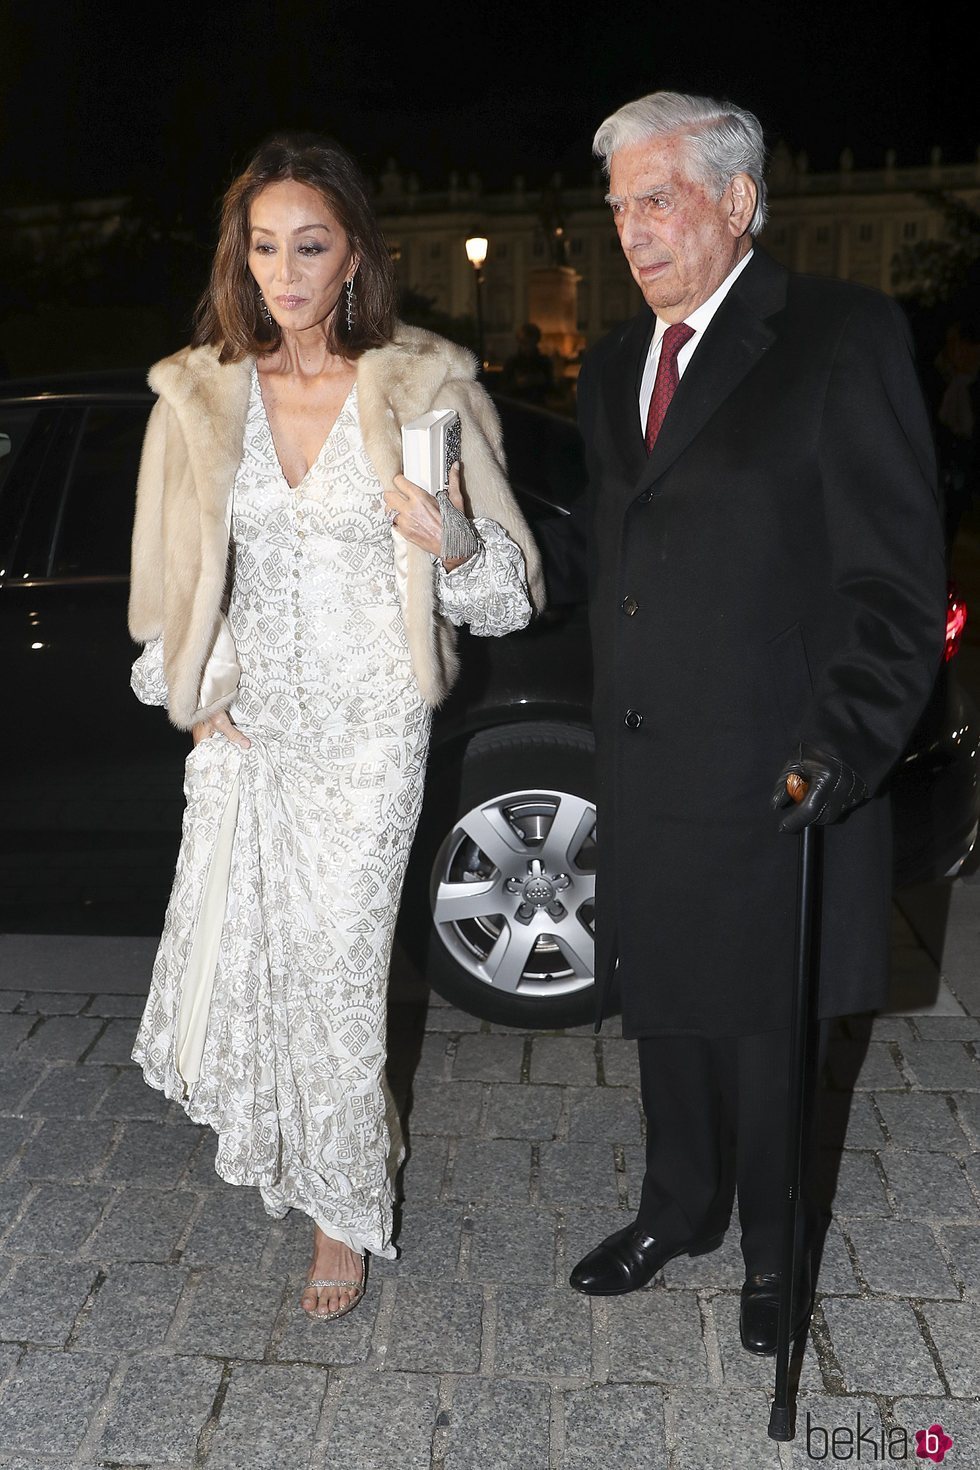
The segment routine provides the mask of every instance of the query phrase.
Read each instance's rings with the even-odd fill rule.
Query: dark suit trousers
[[[727,1228],[737,1190],[746,1273],[776,1271],[779,1266],[782,1238],[790,1034],[788,1029],[747,1036],[715,1038],[689,1035],[647,1037],[638,1040],[642,1098],[647,1120],[646,1169],[636,1223],[669,1245],[720,1233]],[[817,1071],[821,1067],[829,1028],[826,1022],[819,1025]]]

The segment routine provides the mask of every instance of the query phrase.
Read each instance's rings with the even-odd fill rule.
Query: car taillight
[[[957,654],[967,619],[967,607],[954,586],[949,584],[944,657],[947,663]]]

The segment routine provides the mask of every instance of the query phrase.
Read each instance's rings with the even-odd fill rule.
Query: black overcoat
[[[820,1006],[823,1016],[876,1008],[886,995],[890,899],[890,812],[884,784],[913,730],[936,676],[945,634],[945,563],[930,433],[904,316],[888,297],[851,284],[789,274],[757,248],[713,318],[681,379],[652,455],[646,456],[639,421],[638,386],[655,319],[647,308],[586,356],[579,384],[579,416],[591,476],[590,609],[594,657],[598,792],[597,973],[600,1013],[617,981],[626,1034],[746,1034],[789,1025],[798,840],[780,833],[768,801],[781,768],[803,740],[841,756],[865,781],[873,797],[826,832]]]

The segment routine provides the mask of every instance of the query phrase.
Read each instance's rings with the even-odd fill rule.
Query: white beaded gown
[[[352,1249],[391,1257],[392,1181],[402,1154],[397,1118],[384,1082],[386,989],[395,918],[422,797],[431,718],[413,674],[395,579],[393,543],[379,481],[362,447],[355,384],[315,462],[295,490],[281,473],[254,368],[242,458],[232,494],[233,577],[228,615],[242,673],[231,716],[252,742],[244,752],[220,735],[201,741],[187,756],[182,844],[147,1003],[133,1053],[146,1079],[218,1133],[217,1171],[226,1181],[259,1186],[266,1211],[278,1218],[295,1207]],[[530,620],[522,552],[495,521],[477,520],[482,550],[454,573],[436,572],[438,607],[453,621],[482,634],[505,634]],[[134,665],[133,688],[146,703],[165,703],[160,642],[153,642]]]

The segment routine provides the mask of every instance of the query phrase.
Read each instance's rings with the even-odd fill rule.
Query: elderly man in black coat
[[[787,273],[754,243],[766,219],[762,130],[753,114],[714,100],[661,92],[627,105],[601,125],[594,144],[610,175],[608,199],[624,253],[647,306],[587,354],[579,382],[579,419],[589,463],[588,543],[601,847],[596,904],[599,1016],[617,982],[626,1036],[638,1039],[648,1136],[646,1170],[636,1222],[600,1243],[572,1270],[571,1285],[588,1294],[616,1294],[640,1288],[673,1256],[709,1251],[721,1243],[737,1189],[745,1267],[740,1336],[750,1352],[775,1351],[798,843],[785,834],[811,822],[825,824],[820,1016],[878,1008],[885,1001],[890,880],[889,772],[903,751],[936,677],[945,631],[944,553],[930,434],[902,312],[884,295],[849,284]],[[798,808],[784,794],[788,772],[804,774],[810,793]],[[809,1279],[797,1285],[809,1314]]]

